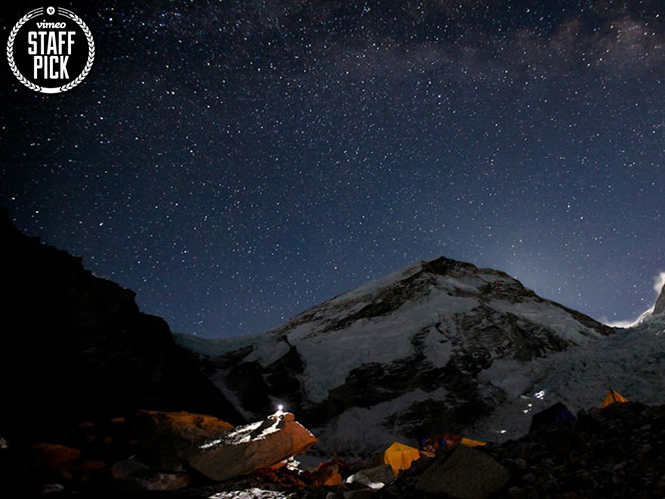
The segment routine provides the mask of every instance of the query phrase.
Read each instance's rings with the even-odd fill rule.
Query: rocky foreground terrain
[[[548,426],[516,440],[472,450],[492,458],[492,465],[500,465],[499,471],[478,461],[478,467],[471,466],[464,471],[450,467],[449,474],[439,473],[437,482],[441,487],[432,491],[445,497],[540,498],[582,499],[637,498],[665,498],[665,406],[648,406],[638,403],[617,403],[603,409],[594,408],[579,413],[576,421]],[[382,491],[380,497],[418,497],[423,481],[435,465],[425,461],[396,480]],[[456,451],[448,451],[438,459],[444,463],[453,458]],[[500,488],[496,475],[508,477]],[[483,488],[483,483],[496,484],[491,493],[488,487]],[[485,478],[485,469],[492,469]]]
[[[358,461],[349,464],[337,459],[307,470],[292,459],[279,460],[314,444],[317,439],[286,413],[278,413],[263,421],[234,429],[215,418],[183,413],[144,412],[139,415],[138,433],[140,442],[134,453],[128,453],[116,462],[90,459],[95,452],[89,442],[76,448],[44,443],[31,447],[31,458],[10,448],[1,449],[3,472],[12,471],[11,477],[5,476],[0,488],[5,498],[19,477],[30,481],[32,494],[49,492],[49,497],[215,499],[288,499],[435,498],[463,499],[536,498],[543,499],[620,498],[653,499],[665,497],[665,406],[647,406],[639,403],[627,402],[580,412],[575,421],[546,426],[517,440],[471,448],[460,445],[438,451],[436,455],[422,458],[395,477],[389,465]]]

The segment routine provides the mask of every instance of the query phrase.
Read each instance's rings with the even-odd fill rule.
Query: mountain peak
[[[224,349],[210,361],[217,367],[214,378],[218,387],[236,401],[248,419],[268,411],[278,403],[298,408],[299,418],[306,426],[321,429],[320,447],[339,450],[366,449],[401,438],[416,438],[420,432],[463,431],[491,412],[498,401],[517,399],[531,389],[532,379],[520,372],[525,365],[613,334],[612,330],[588,317],[538,296],[507,273],[441,257],[419,262],[340,295],[311,308],[252,341]]]

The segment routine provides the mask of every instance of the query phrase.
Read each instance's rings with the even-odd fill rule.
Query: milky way
[[[653,278],[665,269],[663,203],[665,199],[665,17],[656,1],[368,1],[314,0],[158,1],[134,2],[111,0],[93,5],[80,0],[59,3],[84,19],[94,35],[97,52],[92,71],[78,87],[59,95],[40,95],[21,85],[5,63],[0,89],[0,199],[21,231],[82,257],[86,268],[135,291],[142,310],[166,318],[174,331],[221,337],[266,331],[306,308],[404,266],[441,255],[508,272],[536,292],[602,320],[632,319],[654,302]],[[5,6],[2,27],[5,37],[29,7]]]

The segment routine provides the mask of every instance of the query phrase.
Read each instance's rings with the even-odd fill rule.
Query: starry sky
[[[21,85],[5,62],[0,83],[0,202],[21,231],[79,256],[90,271],[134,290],[141,310],[165,318],[173,331],[215,338],[263,332],[311,306],[395,270],[440,255],[507,272],[541,295],[605,321],[633,319],[655,302],[654,279],[665,267],[665,13],[659,0],[532,0],[161,0],[70,1],[57,2],[83,18],[95,36],[96,56],[92,71],[78,87],[57,95],[38,94]],[[46,4],[30,2],[2,7],[1,27],[5,43],[13,25],[30,10]]]

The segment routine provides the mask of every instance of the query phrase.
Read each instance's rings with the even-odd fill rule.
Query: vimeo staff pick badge
[[[67,91],[79,85],[91,70],[95,54],[95,47],[92,34],[84,22],[72,12],[63,8],[47,7],[32,10],[18,21],[11,31],[7,43],[7,57],[11,70],[21,83],[32,90],[43,93],[58,93]]]

